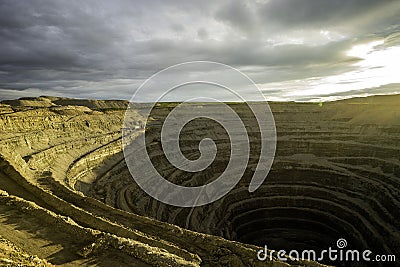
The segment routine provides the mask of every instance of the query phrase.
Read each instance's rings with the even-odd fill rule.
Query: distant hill
[[[67,98],[48,96],[42,96],[38,97],[29,97],[20,98],[16,100],[5,100],[0,102],[3,104],[7,104],[14,107],[42,107],[65,106],[83,106],[87,107],[91,109],[124,109],[128,106],[128,101],[124,100],[95,100],[81,99]]]

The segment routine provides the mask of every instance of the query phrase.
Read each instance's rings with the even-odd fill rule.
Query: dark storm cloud
[[[276,82],[337,74],[354,68],[353,64],[359,59],[349,57],[345,52],[356,44],[379,37],[387,38],[387,46],[398,45],[399,40],[397,15],[400,8],[398,1],[349,0],[323,1],[302,0],[238,1],[127,1],[0,1],[0,98],[10,97],[14,90],[15,96],[34,95],[41,93],[80,97],[107,98],[114,95],[127,99],[142,81],[161,69],[177,63],[193,60],[207,60],[221,62],[242,69],[258,83]]]
[[[399,24],[398,16],[400,9],[399,1],[395,0],[384,0],[380,1],[370,0],[329,0],[325,1],[303,0],[268,0],[264,2],[255,2],[247,5],[245,1],[230,1],[221,6],[219,10],[215,13],[215,17],[233,27],[240,29],[246,34],[250,34],[253,39],[255,31],[259,37],[265,37],[286,34],[286,32],[326,29],[338,30],[345,34],[351,34],[351,37],[364,37],[367,33],[373,34],[385,33],[390,30],[391,26]],[[307,36],[307,31],[302,34]]]
[[[228,23],[232,26],[240,30],[246,34],[253,33],[257,30],[256,23],[257,18],[253,8],[252,8],[250,4],[245,1],[232,1],[226,3],[220,7],[216,13],[216,18],[217,18]]]
[[[380,8],[386,5],[398,2],[395,0],[384,0],[380,1],[372,0],[337,0],[325,1],[303,0],[298,0],[294,1],[290,0],[276,0],[268,2],[261,7],[259,13],[265,21],[289,26],[300,27],[305,25],[314,27],[318,25],[330,26],[334,23],[342,23],[351,20],[355,17],[357,17]]]

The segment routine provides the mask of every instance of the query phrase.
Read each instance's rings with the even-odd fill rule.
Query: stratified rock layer
[[[123,163],[121,140],[121,129],[127,101],[104,101],[64,99],[53,97],[42,97],[38,99],[29,98],[0,104],[0,155],[0,236],[30,254],[45,259],[52,264],[93,265],[111,266],[115,264],[129,266],[262,266],[266,263],[256,261],[256,246],[233,242],[219,237],[188,231],[177,226],[115,208],[125,201],[118,196],[121,192],[121,175],[106,181],[103,187],[99,188],[102,182]],[[267,264],[273,266],[301,265],[319,266],[315,262],[289,261],[285,263],[275,258]],[[144,131],[141,127],[143,119],[138,112],[137,117],[137,135]],[[126,176],[125,184],[133,186],[133,181]],[[97,200],[86,195],[97,196]]]
[[[248,185],[259,155],[259,134],[252,115],[243,103],[232,105],[247,126],[251,141],[251,154],[248,168],[242,180],[228,195],[209,205],[193,208],[178,208],[163,204],[153,199],[140,189],[131,177],[124,160],[121,144],[121,128],[127,102],[65,99],[52,97],[16,100],[0,104],[0,189],[7,191],[2,197],[2,203],[9,203],[1,209],[0,234],[31,254],[36,254],[54,264],[70,262],[78,265],[90,260],[94,265],[104,260],[140,265],[203,266],[266,266],[267,262],[258,262],[256,256],[257,246],[265,246],[277,250],[325,249],[335,245],[337,238],[345,238],[351,248],[370,249],[375,253],[396,254],[400,252],[399,214],[400,188],[400,96],[391,96],[379,96],[326,103],[321,106],[313,103],[270,103],[276,122],[278,141],[275,160],[270,173],[262,186],[253,193],[248,193]],[[184,127],[180,140],[183,154],[193,159],[199,156],[198,143],[204,137],[217,137],[218,154],[214,163],[204,172],[190,175],[177,169],[166,161],[160,144],[159,129],[174,104],[161,104],[154,111],[146,135],[149,154],[155,166],[170,181],[189,186],[204,184],[216,178],[224,169],[229,159],[229,138],[220,126],[207,120],[193,121]],[[24,247],[23,237],[15,238],[6,217],[19,216],[35,225],[34,218],[36,213],[44,214],[45,230],[57,229],[80,237],[72,239],[61,235],[48,242],[60,245],[46,251]],[[267,264],[279,266],[303,264],[317,267],[315,262],[279,261],[275,259]],[[143,120],[138,106],[136,135],[143,134],[142,124]],[[39,244],[49,236],[36,234],[30,238]],[[33,212],[23,213],[20,206],[32,207]],[[25,225],[26,236],[33,231]]]

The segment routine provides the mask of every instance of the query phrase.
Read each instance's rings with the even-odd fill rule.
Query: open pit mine
[[[229,103],[245,123],[250,140],[250,159],[242,179],[227,195],[210,204],[191,208],[176,207],[159,202],[144,192],[135,182],[126,165],[122,145],[122,127],[128,102],[113,100],[88,100],[51,97],[24,98],[0,101],[0,265],[13,266],[210,266],[319,266],[325,265],[364,266],[360,263],[297,260],[291,258],[279,259],[276,254],[264,261],[257,260],[257,252],[266,245],[273,250],[312,249],[318,251],[335,246],[337,239],[346,238],[348,248],[362,250],[368,249],[377,254],[394,254],[400,259],[400,95],[357,98],[323,103],[269,102],[275,120],[277,137],[276,153],[272,167],[264,183],[255,191],[250,194],[248,187],[260,153],[259,130],[246,103]],[[229,161],[230,146],[229,138],[220,124],[203,118],[191,121],[182,130],[179,141],[182,152],[189,159],[199,158],[198,143],[205,138],[215,139],[218,151],[214,162],[204,170],[196,173],[184,172],[170,164],[163,153],[160,137],[160,130],[164,120],[177,103],[159,103],[153,111],[148,121],[142,116],[140,103],[134,113],[133,136],[145,134],[147,150],[154,166],[161,175],[173,183],[188,186],[204,185],[214,180],[223,172]],[[208,105],[196,103],[197,109]]]

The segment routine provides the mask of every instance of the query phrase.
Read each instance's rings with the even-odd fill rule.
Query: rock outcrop
[[[275,250],[308,249],[321,250],[333,245],[338,238],[345,238],[353,248],[370,249],[376,253],[400,255],[399,211],[400,203],[400,95],[343,100],[320,105],[313,103],[270,103],[276,122],[278,142],[275,160],[271,171],[263,185],[253,193],[248,193],[248,185],[259,155],[259,134],[253,118],[244,104],[232,105],[245,123],[251,138],[251,154],[248,167],[242,180],[228,195],[209,205],[193,208],[179,208],[163,204],[153,199],[140,189],[130,176],[122,152],[121,129],[127,101],[84,100],[46,97],[4,101],[0,104],[0,172],[1,206],[0,235],[9,240],[29,253],[45,259],[52,264],[94,264],[101,265],[102,261],[139,266],[279,266],[296,265],[321,266],[315,262],[290,260],[261,262],[257,260],[256,251],[265,245]],[[206,120],[195,120],[183,128],[181,144],[182,151],[189,159],[199,157],[198,144],[203,137],[218,137],[216,161],[204,172],[190,175],[174,168],[165,158],[160,143],[160,125],[175,104],[160,104],[154,111],[146,133],[151,158],[158,171],[171,181],[189,186],[204,184],[216,178],[225,168],[229,159],[229,139],[219,125]],[[144,134],[142,127],[143,118],[138,104],[136,135]],[[13,224],[20,228],[21,235],[15,238]],[[36,248],[41,244],[57,244],[44,249]],[[23,238],[29,238],[34,245],[26,245]]]

